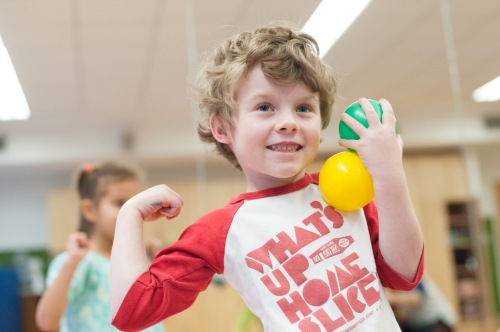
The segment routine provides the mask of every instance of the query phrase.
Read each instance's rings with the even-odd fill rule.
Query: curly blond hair
[[[228,145],[218,142],[214,137],[210,128],[210,118],[212,114],[218,115],[232,127],[233,123],[233,112],[238,108],[234,99],[234,88],[239,79],[244,76],[253,65],[260,62],[262,72],[268,77],[283,84],[292,85],[302,82],[308,86],[312,91],[319,94],[320,111],[322,122],[322,130],[328,126],[336,93],[337,79],[335,71],[319,58],[319,48],[314,38],[293,28],[287,23],[275,22],[249,32],[243,32],[225,40],[205,62],[198,76],[197,84],[194,89],[194,97],[198,101],[202,114],[202,119],[198,125],[198,133],[202,141],[215,144],[220,154],[241,170],[235,155]]]

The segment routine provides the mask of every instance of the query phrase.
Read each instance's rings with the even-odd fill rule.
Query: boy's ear
[[[97,220],[97,208],[92,200],[88,199],[82,199],[80,208],[81,212],[86,220],[93,223]]]
[[[221,143],[226,144],[230,144],[231,142],[231,132],[228,123],[218,115],[214,114],[213,113],[210,117],[210,127],[213,135],[216,140]]]

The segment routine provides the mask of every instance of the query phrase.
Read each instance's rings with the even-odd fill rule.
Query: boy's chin
[[[290,179],[292,180],[300,178],[305,174],[305,169],[289,168],[284,168],[282,169],[278,169],[273,175],[274,177],[282,179]]]
[[[301,165],[286,165],[282,164],[278,165],[267,165],[264,167],[255,169],[248,169],[242,168],[246,175],[252,177],[256,176],[259,178],[267,178],[271,181],[280,180],[289,180],[292,182],[299,179],[304,176],[305,172],[305,167],[301,167]]]

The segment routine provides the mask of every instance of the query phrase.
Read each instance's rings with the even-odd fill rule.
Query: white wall
[[[43,167],[34,167],[12,168],[5,167],[0,169],[0,250],[33,249],[45,248],[49,242],[48,233],[48,217],[47,194],[52,188],[69,186],[71,182],[71,171],[57,167],[53,168]]]

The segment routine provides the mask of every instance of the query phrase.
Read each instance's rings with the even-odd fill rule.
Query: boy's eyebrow
[[[302,98],[305,100],[310,100],[319,101],[319,97],[318,94],[313,94],[305,96]]]
[[[266,99],[271,99],[276,95],[267,93],[263,92],[265,93],[260,93],[253,96],[249,99],[249,102],[251,102],[255,100]],[[319,95],[312,93],[314,94],[310,94],[297,97],[300,99],[306,100],[319,101],[318,96]]]
[[[248,100],[251,102],[255,100],[264,99],[268,99],[274,97],[273,94],[264,93],[261,93],[254,95]]]

